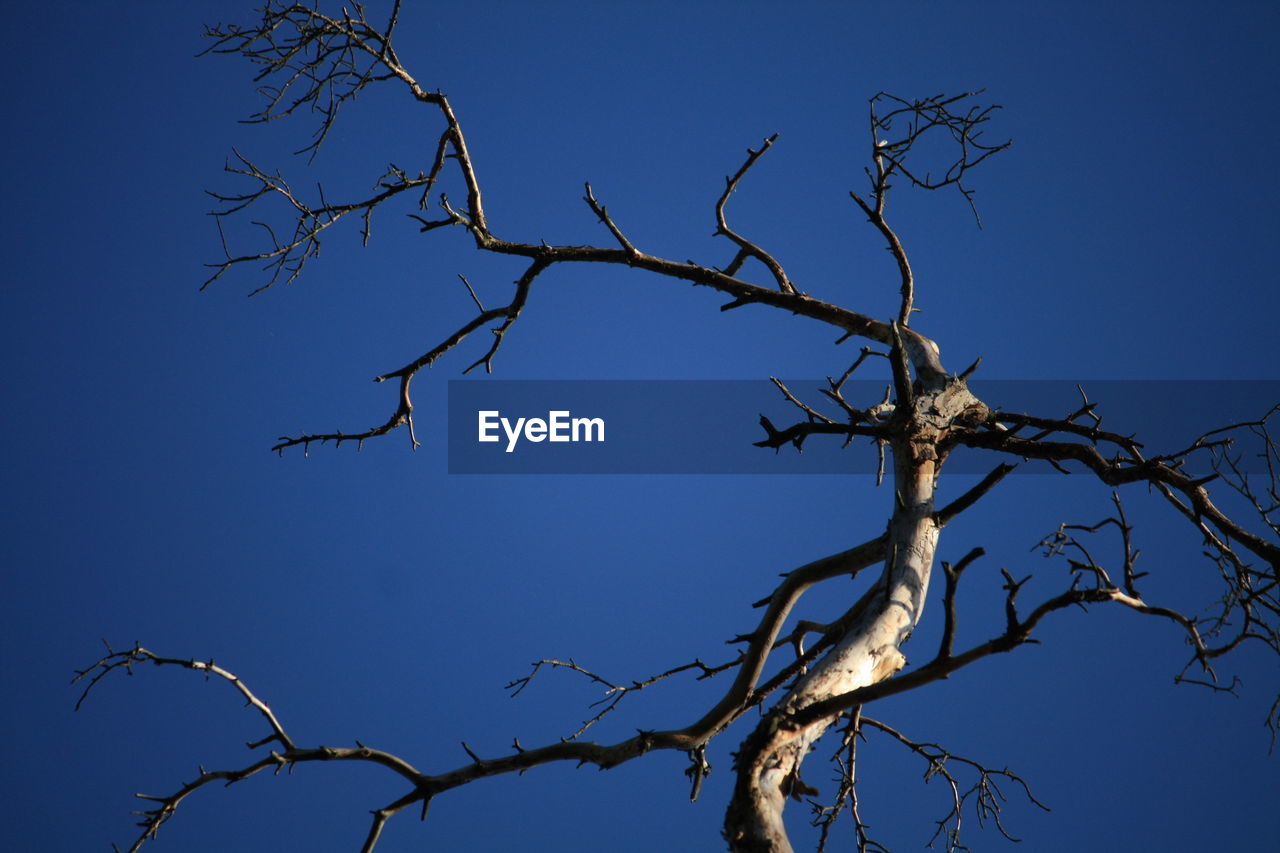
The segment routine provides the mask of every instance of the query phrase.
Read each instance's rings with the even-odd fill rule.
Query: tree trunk
[[[889,525],[889,541],[885,567],[877,585],[880,591],[828,654],[811,667],[743,743],[735,762],[738,782],[726,816],[725,837],[735,853],[792,853],[782,817],[787,797],[805,791],[798,774],[805,756],[838,717],[832,714],[807,725],[797,725],[788,718],[812,704],[889,678],[907,663],[901,648],[921,618],[940,530],[934,511],[934,495],[940,463],[938,444],[953,421],[986,412],[986,408],[966,389],[963,381],[932,370],[921,370],[917,361],[917,375],[923,378],[907,411],[897,413],[903,428],[891,444],[894,467],[895,507]]]

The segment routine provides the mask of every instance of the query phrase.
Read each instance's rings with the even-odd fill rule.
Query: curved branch
[[[797,290],[775,257],[758,246],[737,233],[728,225],[725,210],[728,200],[746,174],[752,167],[771,147],[778,137],[776,133],[763,141],[760,149],[747,149],[747,159],[733,176],[725,178],[725,189],[715,205],[716,233],[725,236],[739,246],[739,253],[729,268],[735,269],[749,257],[756,259],[766,266],[774,278],[781,292],[795,294]]]
[[[775,725],[788,730],[799,729],[836,714],[890,696],[899,694],[948,677],[957,671],[988,656],[1007,652],[1030,641],[1033,631],[1046,616],[1057,611],[1091,603],[1116,602],[1140,613],[1173,619],[1194,632],[1191,620],[1169,609],[1149,606],[1116,588],[1070,589],[1041,603],[1026,619],[1018,620],[1011,604],[1022,586],[1021,582],[1005,587],[1009,590],[1008,601],[1012,615],[1010,625],[1004,633],[959,654],[936,658],[926,665],[898,674],[892,678],[829,697],[797,711],[781,715]]]
[[[535,260],[515,284],[515,291],[511,302],[502,307],[484,310],[477,300],[478,314],[447,337],[434,348],[403,367],[375,378],[376,383],[396,378],[400,379],[400,392],[397,408],[386,422],[361,433],[345,433],[341,432],[314,434],[304,433],[295,437],[282,436],[272,450],[278,453],[289,447],[302,445],[305,453],[312,442],[325,443],[332,440],[338,446],[345,441],[354,441],[359,449],[365,440],[385,434],[401,426],[409,427],[411,447],[416,449],[420,444],[414,431],[412,415],[414,411],[409,389],[413,378],[421,369],[429,366],[464,340],[472,333],[490,323],[499,320],[503,322],[491,330],[495,338],[487,352],[469,366],[464,373],[484,364],[486,372],[492,372],[492,361],[505,338],[507,332],[519,317],[525,305],[534,280],[547,266]]]
[[[1238,542],[1271,565],[1273,581],[1280,570],[1280,545],[1269,542],[1246,529],[1223,513],[1212,501],[1204,486],[1205,480],[1190,477],[1162,460],[1107,459],[1092,445],[1056,441],[1039,441],[1021,438],[1008,432],[963,430],[952,433],[948,443],[1006,452],[1025,458],[1061,462],[1074,461],[1082,464],[1103,482],[1113,486],[1137,482],[1144,482],[1167,487],[1182,494],[1189,502],[1194,517],[1206,519],[1224,535]]]

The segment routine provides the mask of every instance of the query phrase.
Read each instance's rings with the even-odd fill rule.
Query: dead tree
[[[495,233],[486,212],[479,171],[450,98],[402,64],[393,42],[401,2],[397,0],[376,20],[361,6],[324,12],[324,6],[268,2],[254,24],[211,27],[209,53],[239,55],[255,65],[266,104],[253,120],[264,122],[303,111],[317,116],[318,128],[303,153],[318,150],[346,105],[371,84],[401,86],[440,123],[431,158],[420,171],[391,166],[368,195],[339,202],[299,188],[237,152],[227,168],[245,189],[217,194],[217,221],[276,204],[276,212],[258,215],[266,243],[234,251],[226,238],[206,286],[241,267],[264,267],[258,290],[299,278],[329,229],[352,218],[368,243],[373,218],[403,204],[422,233],[458,228],[471,236],[478,251],[520,258],[525,265],[505,304],[485,307],[472,291],[476,312],[415,358],[376,377],[396,387],[391,415],[369,430],[282,436],[273,450],[362,442],[400,430],[414,447],[414,377],[484,329],[493,337],[466,369],[492,370],[495,356],[532,296],[536,280],[564,264],[617,264],[724,294],[723,313],[751,306],[780,310],[865,343],[855,361],[824,392],[834,417],[778,385],[801,414],[783,429],[764,418],[762,447],[788,449],[812,440],[866,438],[879,453],[894,499],[888,523],[848,549],[787,572],[777,587],[755,604],[762,612],[754,627],[735,638],[741,651],[725,664],[687,663],[642,681],[618,685],[569,661],[545,660],[510,687],[518,693],[544,666],[572,669],[604,686],[608,702],[575,736],[539,747],[515,743],[509,753],[448,768],[420,769],[401,756],[372,747],[303,746],[257,692],[213,661],[163,656],[140,646],[107,654],[80,674],[87,695],[106,675],[145,663],[189,668],[228,681],[266,721],[266,733],[249,744],[255,758],[230,770],[205,770],[167,795],[148,796],[133,851],[150,841],[186,798],[205,788],[315,760],[375,763],[403,779],[403,794],[375,810],[362,850],[373,851],[386,821],[404,810],[420,810],[452,788],[558,761],[613,767],[659,749],[687,753],[694,799],[708,770],[707,745],[750,712],[761,711],[735,752],[736,786],[724,820],[724,837],[732,851],[790,851],[783,815],[786,802],[818,793],[801,779],[801,767],[819,739],[836,728],[842,740],[834,759],[841,781],[834,802],[814,805],[823,838],[841,813],[852,819],[861,851],[879,850],[859,817],[853,768],[859,739],[876,730],[906,746],[947,782],[954,797],[938,831],[947,850],[959,850],[962,811],[999,817],[1001,780],[1026,789],[1020,778],[918,742],[866,714],[877,699],[923,687],[979,660],[1031,642],[1038,626],[1060,610],[1088,605],[1121,607],[1177,624],[1189,645],[1188,679],[1217,685],[1213,662],[1251,640],[1280,654],[1278,471],[1280,452],[1267,427],[1277,412],[1206,435],[1173,453],[1151,454],[1134,437],[1107,431],[1089,400],[1064,417],[1008,412],[969,391],[976,363],[955,374],[945,367],[935,340],[912,324],[917,287],[908,255],[889,215],[889,196],[905,187],[958,192],[972,205],[972,170],[1008,146],[983,134],[998,107],[978,104],[974,93],[907,99],[881,92],[869,100],[867,185],[849,194],[897,262],[897,316],[884,321],[807,293],[763,244],[733,228],[728,201],[777,137],[751,148],[708,208],[727,249],[722,265],[662,257],[635,243],[588,184],[582,200],[606,236],[599,245],[559,245]],[[1082,473],[1117,489],[1108,516],[1094,525],[1065,524],[1042,543],[1047,554],[1068,560],[1071,581],[1055,593],[1027,603],[1022,579],[1004,571],[1004,629],[980,644],[956,648],[956,591],[966,568],[984,552],[975,548],[953,565],[943,561],[943,642],[928,662],[907,667],[903,647],[921,618],[943,528],[999,484],[1015,465],[1000,460],[976,486],[943,507],[935,499],[940,475],[952,451],[965,446]],[[1210,615],[1192,616],[1142,596],[1134,537],[1119,489],[1139,482],[1201,536],[1208,564],[1221,578],[1224,595]],[[680,672],[731,679],[714,705],[692,711],[681,729],[647,730],[614,744],[587,741],[585,731],[627,695]],[[863,591],[836,620],[821,624],[801,619],[784,629],[806,592],[831,579],[866,576]],[[879,401],[848,400],[848,378],[870,360],[886,366],[892,392]],[[1231,441],[1239,433],[1259,441],[1267,475],[1249,478]],[[1209,486],[1231,489],[1257,512],[1247,523],[1218,508]],[[1118,534],[1119,549],[1107,559],[1095,557],[1088,538],[1103,531]],[[950,146],[946,162],[922,162],[936,139]],[[1280,704],[1266,714],[1272,732],[1280,721]],[[778,671],[765,668],[777,654],[788,658]]]

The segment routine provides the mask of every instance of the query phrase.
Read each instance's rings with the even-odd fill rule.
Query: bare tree
[[[254,64],[266,104],[252,119],[261,123],[302,111],[319,117],[304,154],[319,150],[346,105],[371,84],[401,86],[440,123],[430,162],[416,172],[392,165],[368,195],[340,202],[300,188],[237,152],[227,168],[245,188],[218,194],[217,221],[254,211],[266,242],[248,250],[232,249],[227,238],[206,286],[241,266],[265,269],[259,290],[299,277],[330,227],[353,218],[368,244],[374,216],[403,204],[423,233],[461,228],[480,251],[520,258],[525,265],[505,304],[486,307],[464,277],[476,309],[453,332],[409,362],[376,377],[397,387],[391,413],[381,424],[363,431],[306,433],[279,438],[275,451],[370,440],[400,430],[415,447],[413,378],[482,329],[493,335],[483,353],[465,368],[490,370],[508,331],[520,319],[538,278],[561,264],[616,264],[724,293],[723,312],[754,304],[785,311],[866,343],[850,366],[823,391],[826,399],[807,401],[776,383],[799,414],[784,428],[763,417],[763,447],[785,449],[820,440],[864,438],[877,450],[895,500],[892,514],[860,544],[792,570],[756,606],[762,611],[755,625],[736,638],[738,654],[720,665],[694,660],[639,681],[616,683],[571,661],[547,659],[509,686],[517,694],[546,667],[575,671],[605,689],[605,703],[573,736],[545,745],[514,744],[504,756],[472,759],[459,767],[422,771],[397,754],[364,746],[336,747],[300,745],[258,692],[215,662],[166,656],[142,647],[112,650],[80,674],[86,696],[106,676],[145,663],[186,668],[225,680],[263,717],[267,732],[248,744],[255,757],[232,769],[206,770],[164,795],[148,796],[132,851],[151,839],[187,797],[205,788],[315,760],[375,763],[403,780],[403,794],[375,810],[362,851],[374,850],[387,819],[411,808],[424,813],[436,796],[463,785],[557,761],[613,767],[659,749],[686,753],[692,798],[708,772],[707,744],[751,712],[761,712],[736,749],[734,791],[724,820],[724,838],[734,851],[789,851],[784,806],[820,793],[801,778],[802,766],[824,734],[839,740],[831,760],[840,780],[834,800],[811,801],[823,839],[842,814],[853,822],[860,851],[882,850],[859,817],[855,768],[859,741],[875,731],[905,746],[950,787],[951,801],[935,835],[947,850],[961,850],[961,818],[968,808],[999,823],[1003,783],[1033,795],[1019,776],[914,740],[866,712],[879,699],[923,687],[981,659],[1033,642],[1037,626],[1063,609],[1107,603],[1177,625],[1190,649],[1183,678],[1223,689],[1213,663],[1250,640],[1280,654],[1278,477],[1280,449],[1268,429],[1278,410],[1207,434],[1175,452],[1150,454],[1136,438],[1108,431],[1088,398],[1064,417],[1008,412],[970,392],[967,382],[979,364],[950,373],[934,340],[912,324],[917,290],[910,259],[888,213],[890,196],[902,187],[957,192],[973,205],[972,171],[1010,144],[987,139],[985,129],[998,108],[978,102],[980,91],[911,99],[879,92],[869,102],[866,184],[849,196],[882,238],[897,267],[898,314],[886,322],[800,290],[776,256],[730,224],[729,200],[777,137],[751,148],[709,207],[726,248],[722,265],[664,258],[637,245],[587,184],[582,199],[606,236],[599,245],[555,245],[532,235],[520,241],[494,232],[485,209],[479,171],[449,97],[414,76],[392,45],[401,4],[396,0],[386,15],[374,21],[362,5],[327,13],[322,6],[268,2],[255,23],[210,28],[211,53],[239,55]],[[1004,629],[978,644],[957,648],[957,589],[966,569],[984,554],[978,547],[943,568],[942,641],[929,661],[907,668],[903,648],[921,618],[943,529],[1014,470],[1009,459],[1040,460],[1115,487],[1112,505],[1101,522],[1063,525],[1042,541],[1045,555],[1067,561],[1070,581],[1052,594],[1026,601],[1026,580],[1004,570]],[[1208,615],[1190,615],[1142,595],[1135,540],[1119,490],[1138,482],[1202,537],[1206,565],[1221,579],[1222,596]],[[628,696],[682,672],[728,680],[714,704],[690,711],[687,725],[602,744],[585,739],[586,731]],[[832,622],[787,621],[805,594],[823,582],[865,574],[863,592]],[[991,472],[961,496],[939,507],[936,488],[948,458],[959,447],[992,452]],[[878,401],[847,400],[850,377],[869,362],[886,365],[892,391]],[[1248,523],[1218,508],[1209,486],[1225,488],[1257,513]],[[1254,441],[1266,473],[1251,478],[1233,441],[1239,435]],[[1091,541],[1100,534],[1116,534],[1115,551],[1103,559]],[[1272,733],[1280,722],[1280,699],[1266,714]]]

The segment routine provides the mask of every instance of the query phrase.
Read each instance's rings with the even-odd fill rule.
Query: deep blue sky
[[[398,434],[365,447],[271,455],[278,434],[365,426],[386,418],[393,391],[368,380],[428,349],[469,310],[458,272],[495,302],[518,267],[474,254],[461,234],[421,235],[396,212],[379,217],[368,251],[350,228],[334,235],[298,285],[244,298],[261,280],[243,273],[196,292],[219,247],[202,189],[231,187],[219,168],[232,147],[336,195],[365,191],[387,162],[426,168],[439,123],[398,91],[371,93],[339,125],[313,168],[288,154],[312,129],[304,120],[263,128],[235,123],[257,107],[245,67],[230,59],[195,59],[203,23],[247,18],[246,3],[23,4],[8,11],[4,75],[4,347],[3,728],[7,733],[5,850],[88,851],[130,842],[133,791],[168,792],[196,768],[237,766],[263,728],[227,687],[182,672],[152,671],[108,682],[78,715],[68,676],[100,654],[100,640],[219,660],[255,686],[302,742],[384,746],[435,772],[466,762],[459,740],[488,755],[572,731],[595,691],[552,675],[512,701],[501,687],[542,656],[570,657],[623,681],[694,658],[720,661],[779,572],[878,534],[890,498],[860,477],[449,477],[442,431],[446,381],[479,354],[476,343],[416,382],[421,450]],[[1277,172],[1280,11],[1265,3],[982,3],[564,3],[416,4],[404,14],[398,50],[425,85],[447,90],[468,134],[495,230],[516,240],[609,241],[579,197],[586,179],[641,249],[723,265],[732,253],[711,239],[713,201],[748,146],[777,131],[782,137],[732,202],[736,224],[777,252],[803,290],[882,318],[894,312],[893,266],[846,194],[860,187],[867,97],[882,89],[910,96],[984,86],[1005,109],[991,130],[1016,144],[974,176],[986,229],[977,231],[959,197],[901,194],[892,211],[919,273],[918,328],[937,338],[953,371],[981,355],[991,378],[1275,379]],[[1275,661],[1248,649],[1233,669],[1246,680],[1241,699],[1170,684],[1184,650],[1175,631],[1122,612],[1063,613],[1031,648],[974,666],[945,684],[867,710],[911,735],[1022,773],[1054,811],[1044,815],[1013,796],[1005,822],[1034,851],[1259,850],[1275,844],[1280,772],[1261,723],[1280,677]],[[722,297],[610,268],[552,272],[496,361],[501,378],[757,378],[838,373],[852,353],[825,327],[755,309],[719,314]],[[607,774],[556,766],[442,796],[426,824],[397,818],[379,850],[716,850],[739,728],[716,741],[702,802],[688,805],[683,755],[655,755]],[[161,834],[155,850],[358,849],[370,810],[395,797],[398,786],[370,768],[313,765],[193,797]],[[1082,478],[1017,477],[943,535],[945,560],[982,544],[990,554],[971,569],[961,641],[980,641],[999,618],[998,567],[1039,578],[1024,594],[1055,592],[1065,573],[1028,550],[1061,520],[1095,521],[1108,513],[1107,490]],[[873,739],[860,769],[864,817],[894,850],[922,846],[947,800],[913,757]],[[1209,602],[1208,567],[1155,499],[1136,489],[1128,496],[1155,592],[1188,609]],[[600,730],[602,740],[687,722],[718,690],[715,682],[647,693]],[[836,586],[801,615],[819,619],[854,593]],[[922,660],[937,640],[936,609],[911,644]],[[976,850],[1009,846],[970,822]],[[809,782],[828,777],[814,756]],[[803,845],[803,806],[791,821]]]

